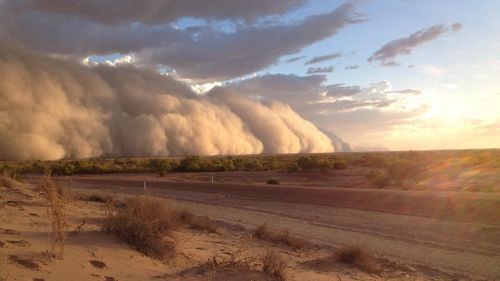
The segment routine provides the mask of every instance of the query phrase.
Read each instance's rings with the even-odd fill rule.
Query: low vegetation
[[[190,211],[182,210],[179,215],[181,222],[189,226],[191,229],[200,230],[206,231],[212,233],[217,233],[218,229],[214,221],[210,220],[207,216],[196,216],[189,212]]]
[[[390,177],[384,172],[379,170],[371,170],[366,176],[366,177],[375,187],[382,188],[386,187],[390,185],[392,181]]]
[[[375,187],[382,188],[391,185],[398,186],[402,186],[406,184],[413,183],[417,183],[424,178],[424,170],[422,166],[417,163],[412,162],[408,160],[397,159],[388,163],[381,169],[373,170],[368,173],[366,177]]]
[[[253,238],[284,244],[293,248],[298,249],[304,248],[307,244],[305,240],[297,238],[290,234],[289,230],[278,231],[270,230],[267,224],[263,223],[256,228],[252,234]]]
[[[214,233],[218,231],[216,223],[205,216],[196,216],[188,211],[179,211],[167,205],[162,201],[145,197],[136,197],[119,204],[115,204],[115,209],[108,211],[104,222],[103,229],[106,233],[114,234],[121,240],[135,248],[136,250],[156,259],[163,259],[171,255],[175,246],[169,236],[170,233],[182,226],[186,226],[192,229],[201,230]]]
[[[47,207],[47,213],[50,225],[51,225],[51,231],[49,234],[49,247],[48,252],[50,257],[62,258],[64,254],[64,248],[66,239],[67,217],[66,205],[69,201],[69,197],[68,193],[54,182],[51,177],[50,172],[47,172],[39,186],[39,191]]]
[[[450,181],[461,181],[458,185],[465,191],[496,191],[499,151],[494,149],[488,150],[430,151],[348,153],[313,154],[305,155],[259,155],[237,156],[190,156],[182,158],[126,159],[99,159],[44,161],[0,162],[0,175],[4,175],[14,179],[19,179],[28,174],[43,174],[45,170],[51,170],[53,176],[61,176],[77,174],[139,173],[155,173],[162,177],[170,172],[212,172],[235,171],[259,171],[278,170],[292,172],[341,170],[360,167],[363,172],[368,170],[367,179],[376,187],[382,188],[387,186],[424,185],[427,180],[432,183],[434,177]]]
[[[269,251],[263,254],[259,254],[254,252],[250,252],[243,250],[240,250],[222,255],[216,255],[211,257],[203,264],[198,267],[197,273],[205,275],[205,280],[209,281],[220,280],[227,280],[225,279],[219,279],[219,275],[224,269],[246,271],[262,271],[274,279],[272,280],[286,281],[286,269],[287,265],[282,256],[273,251]]]
[[[306,156],[302,156],[289,166],[289,170],[303,170],[307,171],[314,170],[342,169],[347,169],[347,163],[345,160],[341,160],[334,157]]]
[[[105,219],[103,230],[107,233],[115,234],[119,239],[134,247],[137,251],[141,252],[151,257],[159,259],[164,259],[171,253],[174,248],[174,244],[168,239],[167,235],[174,229],[179,226],[180,219],[178,212],[170,208],[160,201],[144,198],[134,198],[127,201],[115,211],[110,211]]]
[[[371,273],[375,273],[379,272],[378,267],[373,257],[369,254],[365,248],[358,246],[346,246],[337,250],[334,255],[336,261],[353,266],[367,272]]]
[[[52,172],[52,175],[59,176],[78,174],[137,173],[152,172],[162,176],[169,172],[205,172],[238,171],[292,170],[313,170],[336,169],[343,169],[347,168],[348,160],[327,154],[318,154],[309,156],[287,155],[267,156],[263,155],[241,156],[216,156],[210,157],[190,156],[182,158],[132,159],[97,159],[75,160],[44,161],[8,162],[0,163],[0,174],[7,174],[12,177],[17,177],[27,174],[40,174],[49,168]]]
[[[270,179],[266,181],[267,184],[272,185],[280,185],[280,184],[279,180],[275,179]]]
[[[263,259],[263,271],[273,277],[280,281],[284,281],[287,280],[286,277],[286,263],[280,255],[273,251],[268,251],[270,252],[266,253]]]
[[[102,195],[96,194],[92,194],[87,196],[83,196],[80,198],[84,201],[92,202],[105,203],[111,203],[115,201],[113,197],[109,195],[104,196]]]

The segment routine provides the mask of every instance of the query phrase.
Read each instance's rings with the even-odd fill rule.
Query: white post
[[[211,175],[211,182],[213,185],[214,181],[214,177],[215,176]]]
[[[144,189],[145,191],[147,187],[146,182],[145,180],[144,182]]]

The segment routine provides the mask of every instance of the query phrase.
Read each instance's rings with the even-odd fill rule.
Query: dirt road
[[[60,180],[76,189],[95,189],[138,194],[147,194],[170,199],[176,205],[213,218],[250,227],[266,222],[271,226],[280,229],[286,228],[297,235],[319,244],[334,246],[353,244],[364,245],[372,251],[396,261],[400,261],[422,271],[442,271],[448,273],[451,279],[472,277],[493,280],[500,280],[500,196],[494,194],[444,192],[416,192],[393,190],[319,188],[292,186],[268,186],[264,185],[179,182],[171,182],[148,175],[131,176],[119,175],[103,176],[75,176]]]
[[[496,194],[473,192],[418,191],[342,188],[326,188],[295,186],[263,185],[255,184],[215,184],[195,182],[173,182],[149,175],[134,176],[107,175],[103,176],[74,176],[67,179],[79,184],[120,187],[143,189],[145,181],[147,188],[177,191],[188,191],[221,194],[232,196],[291,203],[312,204],[374,211],[408,215],[450,219],[471,222],[496,223],[500,222],[500,194]]]

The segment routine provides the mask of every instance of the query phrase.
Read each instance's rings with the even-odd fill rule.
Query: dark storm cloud
[[[305,104],[318,102],[326,100],[330,98],[340,98],[351,97],[366,91],[374,91],[374,86],[365,89],[359,86],[355,86],[342,84],[330,84],[324,85],[327,79],[325,75],[311,75],[305,76],[278,74],[269,74],[248,79],[228,84],[227,88],[249,96],[256,96],[268,98],[270,100],[280,100],[298,106]]]
[[[391,84],[387,81],[381,81],[374,83],[367,87],[362,87],[354,85],[336,84],[326,84],[327,80],[325,75],[312,75],[304,76],[276,74],[255,77],[226,85],[228,89],[235,91],[241,94],[256,98],[260,100],[277,100],[285,102],[289,104],[299,113],[311,120],[316,121],[322,119],[326,116],[355,111],[368,109],[376,111],[385,110],[390,106],[398,102],[403,94],[414,95],[421,93],[419,89],[413,89],[393,90]],[[400,94],[402,95],[388,95],[389,93]]]
[[[165,46],[178,43],[187,44],[193,40],[190,32],[184,31],[167,26],[147,26],[140,24],[117,26],[105,26],[73,19],[62,20],[59,16],[33,15],[13,19],[10,30],[5,30],[5,36],[0,41],[6,41],[10,40],[35,50],[47,53],[67,55],[82,58],[91,55],[103,55],[115,53],[135,53],[147,48]]]
[[[138,22],[150,24],[170,23],[184,17],[219,20],[252,20],[265,16],[281,14],[296,8],[305,3],[305,0],[250,0],[162,0],[88,0],[5,0],[4,8],[16,13],[20,13],[28,11],[68,15],[70,17],[80,18],[86,21],[91,21],[111,25]]]
[[[361,87],[357,86],[348,86],[341,84],[332,84],[334,85],[329,85],[324,88],[328,91],[328,96],[335,97],[347,97],[352,96],[358,94],[362,91]]]
[[[300,97],[305,100],[314,98],[320,91],[324,90],[321,84],[326,81],[326,77],[323,75],[298,76],[293,74],[288,75],[282,74],[268,74],[270,75],[259,76],[252,78],[229,84],[227,88],[234,89],[243,94],[251,96],[260,96],[273,99],[284,100],[293,97]]]
[[[399,94],[416,95],[421,94],[421,90],[411,88],[399,90],[394,90],[388,81],[381,81],[374,83],[367,87],[362,87],[354,85],[336,84],[324,84],[327,80],[326,75],[314,75],[300,76],[292,74],[287,75],[283,74],[268,74],[230,83],[226,85],[227,88],[248,96],[261,97],[267,98],[271,100],[281,100],[296,106],[321,102],[325,102],[326,107],[338,98],[348,98],[349,102],[343,102],[344,105],[352,105],[355,107],[371,105],[375,107],[384,107],[395,101],[386,96],[390,93]],[[364,97],[358,98],[353,97],[362,93]],[[373,100],[363,100],[369,97]]]
[[[463,26],[459,23],[455,23],[450,26],[444,25],[435,25],[425,29],[416,32],[407,37],[394,40],[386,44],[376,51],[372,56],[368,58],[368,61],[373,62],[378,62],[382,65],[387,66],[401,65],[393,59],[400,55],[406,55],[411,54],[413,48],[430,41],[437,39],[438,37],[447,33],[459,31]]]
[[[201,80],[206,79],[213,79],[224,80],[255,72],[267,66],[277,62],[280,57],[298,52],[303,48],[315,42],[325,39],[334,35],[342,28],[362,21],[353,4],[344,4],[333,11],[325,14],[307,17],[302,23],[291,25],[274,25],[265,27],[249,26],[240,27],[234,32],[224,32],[208,28],[202,32],[197,37],[186,42],[179,42],[145,50],[139,56],[149,63],[159,63],[167,65],[175,69],[182,76]]]
[[[323,83],[326,82],[326,76],[322,75],[312,75],[304,76],[277,74],[260,76],[229,84],[227,88],[248,96],[255,97],[266,100],[278,100],[289,104],[300,113],[313,115],[318,112],[319,108],[313,104],[324,100],[331,97],[340,97],[344,94],[350,94],[352,93],[341,85],[336,85],[324,86]]]
[[[315,64],[318,63],[333,60],[338,58],[342,56],[342,54],[340,53],[334,53],[332,54],[325,55],[323,56],[315,57],[306,62],[305,65]]]
[[[345,70],[352,70],[360,68],[359,65],[348,65],[350,66],[345,66]]]
[[[313,104],[310,108],[316,110],[307,113],[309,116],[312,112],[311,118],[319,118],[316,116],[332,115],[345,113],[355,111],[361,110],[368,109],[378,110],[387,107],[395,102],[394,100],[375,100],[347,99],[343,99],[332,102],[322,102]]]
[[[306,57],[304,56],[300,56],[298,57],[294,57],[287,60],[286,59],[286,63],[290,63],[295,62],[304,58]]]
[[[325,85],[326,79],[325,75],[316,75],[302,76],[292,75],[274,74],[270,75],[259,76],[241,81],[228,84],[227,88],[248,96],[258,97],[269,100],[277,100],[285,102],[289,104],[300,113],[310,118],[314,118],[316,114],[328,114],[332,112],[356,110],[362,108],[381,108],[389,105],[395,101],[388,99],[385,95],[381,95],[379,99],[369,100],[355,98],[356,95],[366,92],[374,93],[372,92],[384,93],[375,84],[367,88],[363,88],[358,86],[352,86],[341,84],[333,84]]]
[[[182,77],[198,80],[224,80],[252,73],[276,62],[282,56],[295,53],[313,43],[335,35],[342,28],[362,21],[361,15],[355,11],[355,5],[347,3],[328,13],[307,17],[302,22],[294,24],[248,25],[236,25],[233,31],[220,30],[213,25],[198,26],[195,33],[179,29],[169,24],[151,25],[140,23],[117,25],[106,25],[79,18],[73,18],[62,12],[58,14],[49,14],[38,12],[31,13],[9,14],[2,8],[4,14],[0,18],[0,40],[13,41],[33,49],[44,52],[67,55],[81,58],[89,55],[119,53],[133,54],[138,64],[153,66],[160,64],[174,69]]]
[[[325,73],[329,73],[334,72],[335,68],[332,66],[328,67],[311,67],[307,69],[307,74],[312,74]]]

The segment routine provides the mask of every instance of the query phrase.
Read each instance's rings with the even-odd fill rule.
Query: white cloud
[[[215,87],[219,86],[223,86],[221,82],[212,82],[210,83],[198,84],[194,84],[190,86],[192,90],[199,94],[203,94],[206,93],[211,90]]]

